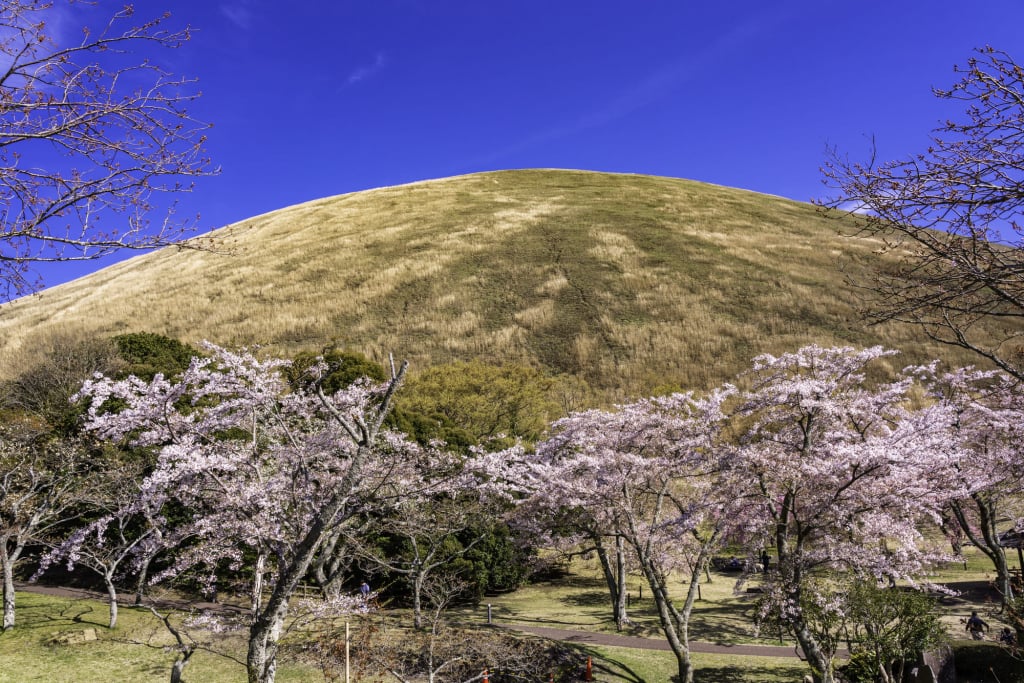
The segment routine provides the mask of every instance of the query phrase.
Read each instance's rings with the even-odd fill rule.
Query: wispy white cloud
[[[500,158],[611,123],[658,102],[669,96],[701,73],[713,68],[716,62],[754,42],[761,36],[771,34],[777,25],[789,18],[782,12],[765,12],[748,18],[716,39],[701,51],[662,65],[641,78],[633,85],[572,120],[542,130],[474,162],[492,163]]]
[[[351,86],[366,80],[374,76],[382,70],[386,65],[386,59],[383,53],[379,52],[375,55],[374,60],[371,64],[359,66],[350,73],[346,79],[346,85]]]
[[[220,5],[219,9],[221,14],[239,29],[243,30],[247,30],[252,26],[253,14],[249,8],[244,4],[238,3],[226,3]]]

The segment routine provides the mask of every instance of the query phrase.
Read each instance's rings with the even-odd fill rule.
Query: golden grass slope
[[[476,174],[330,197],[266,214],[214,231],[217,252],[170,248],[134,258],[70,283],[0,307],[0,371],[33,336],[59,329],[105,334],[150,330],[191,342],[206,339],[227,345],[261,345],[274,354],[319,348],[333,342],[382,360],[391,352],[418,367],[469,358],[526,363],[557,373],[579,374],[614,398],[640,395],[660,386],[704,388],[731,376],[761,352],[787,352],[807,343],[863,345],[881,343],[910,352],[906,362],[949,352],[923,343],[915,329],[894,325],[866,330],[853,313],[854,294],[839,272],[851,253],[868,254],[877,244],[845,236],[852,223],[825,219],[810,205],[744,191],[670,178],[556,170],[524,170]]]

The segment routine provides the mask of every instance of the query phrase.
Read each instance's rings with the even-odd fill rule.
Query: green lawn
[[[0,634],[0,683],[109,683],[121,681],[135,683],[167,683],[175,654],[162,648],[173,641],[152,614],[145,610],[121,607],[118,628],[112,631],[106,629],[107,605],[100,601],[59,598],[21,591],[17,595],[17,621],[15,629]],[[186,681],[209,683],[235,683],[247,680],[244,666],[227,658],[199,651],[193,658],[184,672]],[[310,682],[323,680],[314,669],[285,663],[280,669],[278,679],[282,683]],[[98,640],[74,645],[52,644],[53,636],[63,633],[80,633],[93,629]],[[244,660],[245,646],[241,638],[218,638],[217,647]]]
[[[148,611],[122,607],[117,630],[106,630],[107,609],[104,602],[52,597],[35,593],[19,592],[16,628],[0,635],[0,683],[44,682],[49,683],[107,683],[111,681],[154,682],[167,680],[175,654],[162,648],[172,640]],[[559,580],[531,585],[513,593],[489,598],[495,622],[614,633],[605,590],[595,565],[579,561],[572,572]],[[776,634],[755,635],[752,620],[754,596],[745,592],[734,593],[735,576],[712,572],[712,583],[701,583],[702,598],[694,607],[692,641],[779,645]],[[934,574],[932,580],[970,589],[961,596],[944,599],[940,608],[954,638],[962,634],[961,618],[978,608],[995,632],[1002,626],[995,602],[988,601],[983,588],[992,575],[983,556],[974,549],[966,549],[967,565],[951,565]],[[589,653],[594,659],[595,679],[602,681],[664,683],[675,673],[675,662],[670,652],[613,647],[581,648],[581,664]],[[793,658],[724,656],[696,653],[693,658],[700,682],[797,681],[806,673],[806,665]],[[209,683],[232,683],[246,680],[244,666],[227,658],[200,651],[186,668],[186,681]],[[632,627],[625,634],[661,639],[651,599],[635,577],[630,579]],[[285,660],[281,662],[278,679],[283,683],[312,683],[325,680],[317,668]],[[73,645],[52,644],[55,634],[95,629],[97,641]],[[238,659],[244,659],[244,638],[216,636],[216,649]],[[479,607],[451,610],[452,621],[481,624],[486,620],[486,603]]]
[[[697,654],[693,655],[695,678],[703,683],[788,683],[801,680],[807,672],[806,666],[797,659],[769,657],[745,657],[730,655]],[[674,656],[668,652],[645,651],[615,647],[593,647],[594,654],[601,657],[594,668],[594,678],[598,681],[623,681],[635,683],[669,681],[677,671]]]

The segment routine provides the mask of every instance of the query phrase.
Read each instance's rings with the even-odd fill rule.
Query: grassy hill
[[[842,267],[864,275],[849,256],[869,254],[878,244],[844,236],[855,229],[851,220],[827,220],[810,205],[754,193],[671,178],[555,170],[526,170],[477,174],[366,191],[313,201],[252,218],[210,233],[217,249],[204,251],[170,248],[137,257],[75,281],[0,307],[0,375],[8,373],[19,348],[57,329],[103,334],[150,330],[191,342],[206,339],[228,345],[261,345],[273,354],[320,348],[332,342],[382,360],[391,352],[418,367],[470,358],[525,363],[556,373],[578,374],[613,398],[637,396],[658,387],[708,387],[736,373],[757,353],[789,351],[807,343],[867,345],[881,343],[907,352],[895,365],[953,352],[924,342],[914,328],[895,325],[866,329],[854,314],[855,291],[843,282]],[[951,355],[953,362],[974,362],[970,357]]]

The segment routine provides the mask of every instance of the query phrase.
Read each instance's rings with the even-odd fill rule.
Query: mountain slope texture
[[[760,352],[782,353],[809,343],[856,345],[882,344],[905,351],[893,366],[943,354],[955,362],[972,361],[925,342],[914,328],[897,325],[866,328],[854,313],[856,295],[841,271],[865,278],[877,242],[845,236],[855,231],[853,219],[825,219],[813,206],[770,196],[671,178],[555,170],[527,170],[484,173],[372,190],[313,201],[242,221],[207,235],[212,251],[170,248],[136,257],[75,281],[0,307],[0,374],[8,374],[19,350],[56,331],[107,335],[131,331],[154,331],[190,342],[206,339],[228,346],[263,346],[267,353],[286,354],[333,344],[376,358],[408,358],[414,368],[472,358],[537,366],[553,374],[579,375],[614,401],[665,388],[706,388],[732,376]]]

